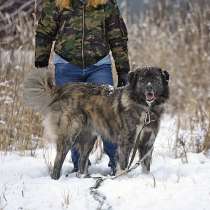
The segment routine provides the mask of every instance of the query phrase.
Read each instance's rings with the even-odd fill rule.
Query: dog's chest
[[[159,120],[158,120],[156,115],[152,112],[142,111],[135,110],[133,113],[134,116],[131,115],[131,122],[129,124],[131,128],[132,126],[132,132],[134,132],[136,136],[137,135],[141,132],[142,129],[147,130],[147,132],[151,132],[157,129]]]

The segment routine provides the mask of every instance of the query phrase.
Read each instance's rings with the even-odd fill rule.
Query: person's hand
[[[118,82],[117,87],[121,87],[126,85],[128,81],[128,73],[120,73],[122,74],[118,74]]]

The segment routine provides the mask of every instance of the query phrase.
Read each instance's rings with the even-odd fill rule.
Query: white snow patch
[[[175,136],[175,131],[174,120],[168,119],[164,119],[159,133],[155,143],[155,147],[151,169],[151,174],[148,175],[142,174],[140,167],[128,175],[119,178],[115,180],[106,180],[98,190],[107,197],[106,202],[111,205],[113,210],[205,210],[210,210],[210,159],[202,154],[187,153],[189,164],[183,164],[181,160],[172,158],[171,154],[171,150]],[[60,210],[64,209],[81,210],[92,210],[97,209],[98,204],[89,193],[89,188],[94,185],[95,180],[91,179],[82,179],[76,178],[75,174],[70,174],[67,178],[65,175],[72,169],[73,165],[69,162],[70,154],[64,164],[61,178],[57,181],[51,179],[43,157],[43,153],[49,162],[53,162],[55,154],[54,147],[50,147],[46,150],[41,150],[37,151],[35,157],[23,156],[17,153],[0,153],[0,209],[7,210]],[[108,175],[110,171],[108,167],[108,159],[105,154],[99,164],[96,160],[94,153],[90,158],[92,164],[89,171],[94,176]],[[105,204],[102,209],[107,209]]]

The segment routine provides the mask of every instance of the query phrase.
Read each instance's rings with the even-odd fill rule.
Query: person
[[[118,78],[118,88],[127,84],[127,76],[130,69],[129,64],[127,41],[128,41],[127,29],[116,2],[112,0],[45,0],[43,6],[42,13],[36,29],[35,44],[35,68],[44,68],[48,66],[49,59],[54,40],[55,41],[54,48],[55,82],[57,86],[62,86],[67,83],[74,82],[81,82],[94,83],[100,85],[104,84],[113,85],[112,68],[110,54],[111,51],[116,67]],[[109,165],[112,169],[114,174],[116,167],[116,153],[117,145],[113,144],[108,139],[103,139],[104,149],[105,153],[110,157]],[[74,166],[74,171],[78,170],[79,153],[73,146],[71,153],[72,159]]]

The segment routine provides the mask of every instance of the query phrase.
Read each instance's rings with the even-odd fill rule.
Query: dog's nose
[[[148,82],[146,86],[146,90],[149,92],[153,91],[153,88],[151,82]]]

